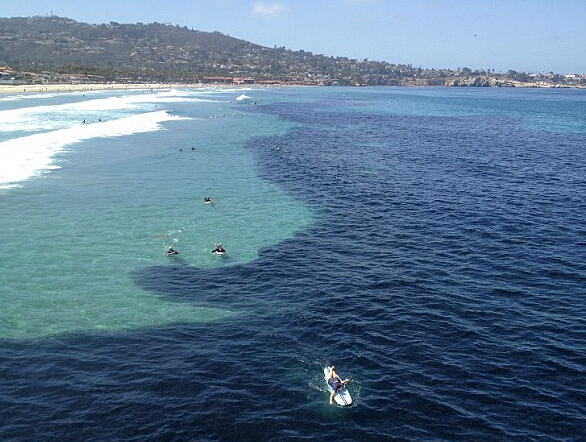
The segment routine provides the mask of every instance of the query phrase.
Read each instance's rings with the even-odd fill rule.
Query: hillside
[[[157,23],[147,24],[119,24],[114,22],[97,25],[80,23],[70,19],[52,16],[42,17],[0,19],[0,61],[16,70],[55,71],[85,68],[93,74],[141,76],[178,75],[183,78],[187,72],[218,73],[222,70],[210,69],[209,61],[218,60],[223,56],[231,57],[262,50],[259,46],[218,33],[201,32]]]
[[[86,24],[67,18],[53,16],[23,18],[0,18],[0,66],[10,67],[0,71],[0,81],[34,82],[63,80],[57,73],[80,74],[101,81],[163,81],[198,82],[208,77],[231,77],[248,78],[255,82],[264,81],[294,82],[308,84],[454,86],[524,86],[542,82],[547,85],[564,86],[586,84],[585,79],[571,79],[551,73],[541,78],[511,71],[506,74],[497,74],[483,71],[415,68],[410,65],[398,65],[377,61],[348,59],[344,57],[328,57],[304,51],[293,51],[282,48],[268,48],[216,32],[203,32],[183,27],[157,23],[145,24],[123,24],[112,22],[105,24]]]

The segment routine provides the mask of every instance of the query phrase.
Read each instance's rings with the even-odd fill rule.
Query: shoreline
[[[225,88],[231,88],[238,89],[242,88],[267,87],[267,85],[212,84],[208,83],[93,83],[85,84],[77,83],[73,84],[57,83],[52,83],[48,84],[24,84],[18,85],[0,84],[0,96],[13,94],[13,95],[41,93],[60,93],[92,91],[106,91],[110,90],[114,91],[135,90],[156,90],[176,88],[210,89]],[[578,86],[557,86],[545,84],[516,84],[513,86],[505,86],[499,87],[505,89],[586,89],[586,87]],[[447,85],[439,86],[406,85],[398,87],[449,88],[479,88],[467,84],[463,84],[459,86],[451,86]],[[302,86],[298,85],[279,84],[271,86],[281,87],[294,86]],[[489,88],[496,88],[496,86],[489,86]],[[361,87],[359,86],[346,86],[349,87]]]
[[[112,83],[105,84],[101,83],[89,84],[72,84],[54,83],[56,84],[20,85],[0,85],[0,94],[24,94],[35,93],[58,92],[82,92],[86,91],[129,90],[155,90],[175,88],[200,88],[202,89],[214,87],[225,87],[225,85],[209,85],[201,83],[196,83],[192,84],[186,83]]]

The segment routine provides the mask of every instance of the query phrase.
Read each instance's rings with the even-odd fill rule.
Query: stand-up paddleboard
[[[344,386],[341,391],[337,392],[334,396],[334,400],[338,405],[343,406],[348,406],[352,404],[352,398],[346,386]],[[328,390],[330,394],[333,390],[328,382],[328,378],[331,367],[327,366],[324,369],[324,376]]]

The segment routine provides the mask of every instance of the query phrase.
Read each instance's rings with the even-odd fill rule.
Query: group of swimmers
[[[226,253],[226,251],[223,247],[221,243],[216,245],[216,247],[212,252],[213,254],[217,254],[222,255]],[[172,255],[177,255],[178,253],[173,247],[169,247],[165,255],[167,256]],[[207,197],[204,197],[204,203],[207,204],[212,204],[212,200],[209,196],[205,196]]]

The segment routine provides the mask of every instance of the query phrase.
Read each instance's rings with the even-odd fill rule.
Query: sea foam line
[[[144,92],[103,98],[91,98],[76,102],[51,105],[26,106],[27,101],[22,101],[23,107],[12,109],[0,110],[0,132],[31,131],[35,132],[55,130],[68,127],[81,121],[85,118],[98,120],[98,118],[115,113],[120,117],[129,111],[135,113],[141,111],[145,112],[155,110],[158,104],[168,103],[201,101],[208,102],[213,100],[198,98],[192,94],[172,89],[172,90],[148,93]]]
[[[25,180],[60,167],[54,163],[54,155],[64,151],[66,146],[93,138],[126,136],[138,133],[157,131],[162,128],[159,123],[171,120],[187,119],[162,111],[155,111],[109,121],[89,124],[80,124],[70,127],[8,140],[0,143],[0,189],[10,188]]]

